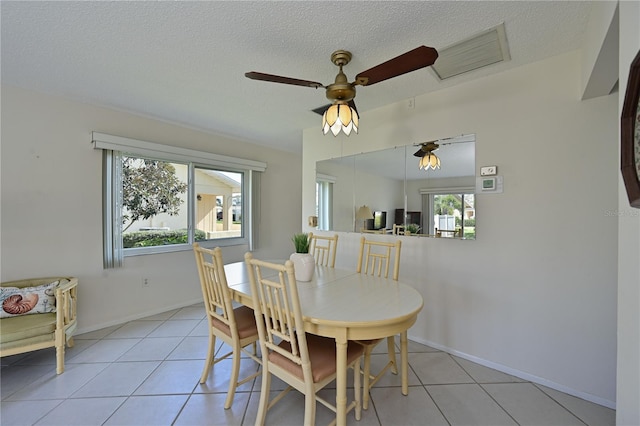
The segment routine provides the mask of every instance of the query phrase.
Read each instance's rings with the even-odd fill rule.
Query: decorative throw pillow
[[[30,314],[56,312],[55,299],[55,290],[59,280],[51,283],[42,285],[35,287],[26,287],[22,288],[12,287],[4,287],[0,288],[0,318],[11,317]]]

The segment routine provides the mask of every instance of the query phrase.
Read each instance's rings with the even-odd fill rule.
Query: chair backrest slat
[[[337,250],[338,234],[336,234],[332,237],[315,235],[310,231],[309,236],[310,245],[309,248],[309,253],[313,254],[316,261],[316,264],[326,266],[335,267],[336,252]]]
[[[356,269],[358,273],[389,277],[389,271],[391,262],[393,256],[393,273],[392,278],[398,281],[400,263],[401,241],[389,242],[367,240],[364,236],[361,236],[360,248],[357,267]]]
[[[196,242],[193,246],[206,310],[209,317],[217,319],[229,327],[232,333],[237,334],[232,298],[227,283],[222,256],[222,252],[220,248],[209,249],[202,247]]]
[[[307,377],[311,377],[311,371],[305,333],[293,265],[291,261],[287,260],[284,265],[267,262],[252,258],[252,253],[247,253],[244,258],[247,265],[260,341],[262,352],[274,351],[303,367],[303,374]],[[278,345],[282,341],[288,342],[289,346]]]

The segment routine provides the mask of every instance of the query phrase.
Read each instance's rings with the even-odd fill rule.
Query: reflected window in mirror
[[[335,178],[327,175],[317,175],[316,180],[316,215],[318,218],[318,222],[317,229],[322,230],[333,230],[333,186],[335,182]]]
[[[454,238],[475,239],[475,194],[470,192],[442,193],[423,193],[423,203],[425,206],[425,211],[429,211],[428,219],[429,221],[428,227],[429,233],[437,237],[446,238]]]

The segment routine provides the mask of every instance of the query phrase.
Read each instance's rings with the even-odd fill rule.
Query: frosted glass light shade
[[[432,153],[428,153],[421,158],[419,164],[419,168],[422,169],[428,170],[430,167],[432,170],[439,169],[440,169],[440,160],[436,155]]]
[[[347,104],[337,103],[330,106],[323,115],[322,124],[322,130],[324,135],[331,131],[335,137],[342,130],[348,137],[352,130],[357,134],[358,132],[358,122],[359,118],[357,112]]]

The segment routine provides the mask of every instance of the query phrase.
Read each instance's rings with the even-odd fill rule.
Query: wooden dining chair
[[[304,332],[303,315],[301,310],[293,264],[289,259],[282,265],[254,259],[249,251],[245,256],[250,282],[255,315],[259,333],[262,358],[262,384],[258,412],[255,425],[264,425],[267,411],[291,390],[295,389],[305,395],[305,404],[304,425],[313,425],[315,421],[316,402],[319,402],[336,413],[336,407],[324,399],[318,396],[317,392],[336,379],[337,368],[336,361],[336,345],[334,339],[311,334]],[[355,416],[358,421],[361,415],[360,374],[360,359],[364,351],[361,345],[349,342],[347,349],[347,366],[354,370],[354,401],[347,406],[347,412],[355,408]],[[287,388],[269,401],[271,374],[289,384]]]
[[[309,238],[310,242],[309,251],[313,255],[316,260],[316,264],[326,266],[335,267],[335,263],[338,239],[338,234],[336,234],[332,237],[316,235],[309,231]]]
[[[393,270],[392,277],[397,282],[399,274],[401,245],[401,240],[393,242],[367,240],[364,236],[361,238],[357,268],[357,272],[367,274],[388,278],[390,265],[393,263]],[[374,348],[384,339],[362,340],[356,341],[364,346],[363,385],[363,399],[362,403],[363,409],[367,409],[369,400],[369,391],[390,368],[393,374],[398,374],[395,349],[395,336],[389,336],[387,339],[387,348],[389,360],[383,369],[375,375],[371,375],[371,355]]]
[[[198,243],[194,243],[193,247],[207,315],[209,332],[209,341],[207,355],[199,383],[205,383],[212,366],[222,360],[232,356],[232,367],[230,380],[224,408],[227,409],[231,407],[237,387],[260,375],[259,371],[241,380],[238,379],[242,352],[261,364],[261,359],[256,356],[256,343],[259,338],[253,310],[245,306],[240,306],[234,309],[231,294],[227,284],[221,250],[218,246],[212,250],[201,247]],[[229,352],[214,359],[216,338],[220,339],[233,349]],[[249,345],[253,345],[253,354],[243,348]]]

